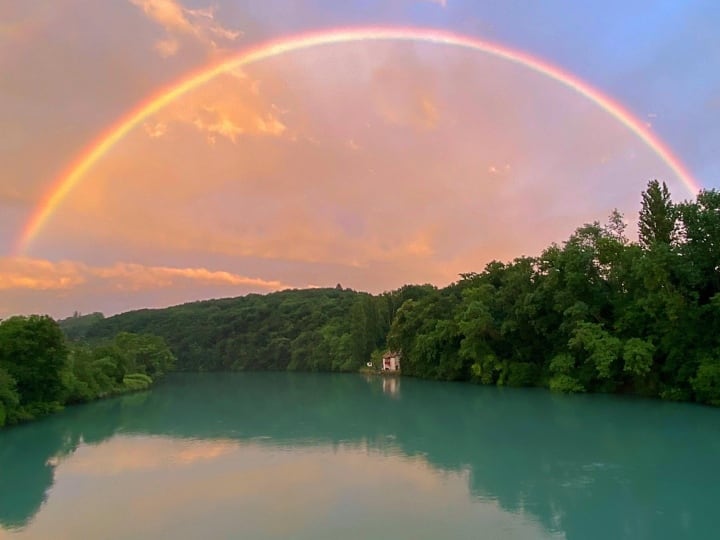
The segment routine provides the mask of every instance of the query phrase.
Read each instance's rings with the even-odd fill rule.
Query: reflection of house
[[[388,395],[395,398],[399,397],[400,383],[400,377],[396,377],[382,377],[383,387],[383,392]]]
[[[396,352],[388,352],[383,356],[382,363],[382,371],[391,371],[400,372],[400,353]]]

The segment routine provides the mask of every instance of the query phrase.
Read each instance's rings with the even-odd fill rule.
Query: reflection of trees
[[[718,410],[656,402],[627,401],[614,397],[560,397],[541,391],[506,391],[463,384],[443,384],[404,379],[400,400],[384,395],[381,380],[350,376],[268,374],[176,376],[152,392],[74,408],[57,417],[0,433],[0,522],[5,526],[23,525],[38,510],[52,481],[53,467],[46,462],[55,455],[75,448],[80,439],[96,443],[117,432],[214,439],[270,437],[266,443],[283,446],[364,442],[380,451],[400,448],[406,455],[422,455],[437,468],[470,471],[470,491],[476,496],[497,501],[506,510],[532,514],[549,530],[563,530],[569,538],[676,538],[688,536],[691,527],[709,531],[714,520],[713,505],[720,493],[713,456],[720,455],[720,434],[711,427],[717,424]]]
[[[29,516],[37,512],[44,501],[46,496],[46,489],[53,483],[53,467],[45,462],[53,454],[52,449],[49,455],[43,455],[39,452],[44,452],[48,447],[39,446],[34,455],[28,455],[25,449],[15,445],[9,436],[0,447],[0,463],[2,463],[0,473],[0,524],[9,528],[19,527],[25,524]]]
[[[64,413],[26,424],[2,430],[0,434],[0,527],[11,528],[20,528],[28,524],[44,503],[54,480],[54,473],[58,460],[74,451],[81,441],[91,444],[100,442],[112,436],[121,424],[121,417],[128,404],[136,404],[148,394],[138,394],[119,399],[103,401],[84,406],[69,407]]]
[[[69,434],[57,429],[57,423],[50,425],[44,422],[7,429],[0,434],[0,525],[9,528],[22,527],[40,508],[47,496],[47,491],[53,482],[54,472],[53,458],[64,453],[70,448],[74,449],[75,445]]]

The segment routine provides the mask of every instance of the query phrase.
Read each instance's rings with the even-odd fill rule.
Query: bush
[[[559,374],[552,377],[549,384],[550,390],[554,392],[565,393],[573,393],[584,392],[585,390],[584,386],[575,378],[564,374]]]
[[[130,391],[135,391],[144,390],[150,387],[153,381],[150,377],[144,374],[140,373],[133,373],[125,376],[123,380],[123,387]]]
[[[698,368],[696,377],[691,380],[692,387],[696,396],[696,400],[702,403],[719,406],[720,404],[720,362],[710,361],[706,361],[701,363]]]
[[[537,368],[535,365],[528,362],[517,362],[509,365],[509,370],[506,382],[506,386],[515,387],[533,386],[537,378]]]
[[[668,387],[661,391],[659,395],[661,399],[669,401],[689,401],[691,397],[689,391],[680,388],[674,387]]]

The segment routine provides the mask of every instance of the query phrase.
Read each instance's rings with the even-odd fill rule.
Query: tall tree
[[[675,210],[667,186],[663,181],[662,186],[657,180],[653,180],[648,183],[647,189],[642,194],[642,205],[639,216],[639,240],[641,245],[647,249],[659,244],[670,245],[673,241],[675,230]]]

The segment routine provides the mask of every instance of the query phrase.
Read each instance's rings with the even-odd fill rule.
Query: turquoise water
[[[0,538],[261,538],[333,539],[372,538],[500,538],[637,539],[720,538],[720,409],[604,396],[557,396],[541,390],[516,390],[402,379],[365,378],[355,375],[257,373],[235,374],[174,375],[149,392],[72,408],[42,421],[0,431]]]

